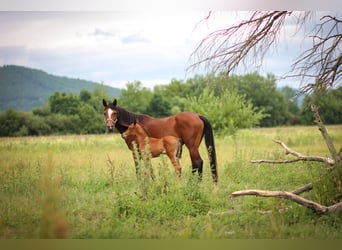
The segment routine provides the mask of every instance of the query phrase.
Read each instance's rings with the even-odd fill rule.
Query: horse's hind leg
[[[189,148],[190,156],[192,164],[192,173],[194,173],[198,172],[199,177],[200,181],[202,179],[203,167],[203,161],[199,153],[198,148]]]

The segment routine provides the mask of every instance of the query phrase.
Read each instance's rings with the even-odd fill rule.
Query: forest
[[[311,125],[313,120],[311,112],[308,107],[313,100],[320,109],[321,117],[326,124],[342,124],[342,88],[331,89],[321,94],[320,98],[315,101],[311,95],[307,95],[299,102],[296,90],[289,87],[277,88],[276,77],[270,73],[266,76],[262,76],[256,72],[243,75],[232,75],[228,77],[223,74],[214,75],[210,74],[204,76],[198,75],[185,81],[173,79],[167,85],[156,85],[152,90],[143,86],[141,81],[128,82],[125,89],[122,89],[118,98],[118,105],[132,112],[148,114],[155,117],[161,117],[171,115],[183,111],[193,111],[205,115],[211,122],[216,133],[234,134],[238,129],[256,127],[269,127],[293,125]],[[43,106],[34,109],[30,112],[8,109],[0,114],[0,136],[27,136],[59,134],[98,134],[105,133],[106,129],[103,121],[102,106],[102,99],[109,101],[113,99],[103,86],[99,85],[92,91],[83,89],[79,94],[54,92]]]

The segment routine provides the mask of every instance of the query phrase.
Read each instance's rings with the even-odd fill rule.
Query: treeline
[[[286,87],[277,90],[275,75],[269,74],[265,77],[255,73],[243,75],[235,75],[228,77],[221,75],[196,76],[186,81],[173,79],[168,85],[158,85],[151,90],[143,86],[140,81],[128,82],[125,89],[121,90],[118,105],[132,112],[143,113],[156,117],[163,117],[183,111],[193,111],[205,115],[211,122],[215,132],[233,133],[238,129],[258,126],[265,127],[285,125],[311,125],[313,118],[308,104],[315,102],[320,108],[321,117],[326,124],[342,124],[342,88],[326,91],[319,99],[315,100],[310,96],[305,97],[300,106],[296,97],[296,90]],[[26,112],[10,109],[0,114],[0,136],[48,135],[53,134],[88,134],[105,133],[105,128],[103,117],[102,97],[108,101],[113,100],[102,85],[91,91],[83,90],[77,95],[56,92],[50,96],[47,103],[42,107]]]
[[[321,116],[327,124],[342,124],[342,88],[321,92],[319,98],[315,99],[311,96],[305,96],[300,102],[296,96],[297,90],[287,86],[280,89],[277,88],[276,79],[273,74],[269,74],[265,77],[255,73],[243,75],[235,75],[228,77],[224,74],[216,76],[215,75],[199,76],[183,81],[174,79],[167,85],[159,85],[154,87],[153,92],[143,86],[142,83],[138,81],[127,83],[126,89],[121,90],[119,101],[120,105],[132,111],[149,114],[157,117],[161,117],[187,110],[196,111],[208,116],[218,111],[209,108],[214,99],[221,98],[222,103],[221,109],[228,109],[227,105],[231,105],[223,96],[229,92],[242,99],[256,112],[262,113],[263,117],[259,119],[259,124],[253,124],[263,127],[268,127],[292,125],[313,125],[312,114],[309,107],[312,102],[316,103],[320,108]],[[202,98],[206,94],[205,90],[212,94],[212,99],[207,99],[207,103],[202,103],[202,110],[190,110],[196,103],[196,98]],[[242,110],[233,110],[238,114]],[[189,102],[189,99],[194,99],[195,102]]]
[[[42,107],[33,109],[32,112],[27,112],[9,109],[4,112],[0,113],[0,136],[15,136],[38,135],[65,134],[92,134],[103,133],[105,132],[105,128],[103,120],[103,109],[101,105],[101,101],[103,97],[109,97],[103,86],[98,86],[93,91],[83,90],[77,95],[70,93],[62,93],[56,92],[50,96],[48,102]]]

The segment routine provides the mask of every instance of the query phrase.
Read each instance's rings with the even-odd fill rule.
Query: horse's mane
[[[143,119],[148,116],[147,115],[139,114],[134,113],[126,110],[126,109],[116,106],[112,105],[114,104],[108,104],[109,108],[117,110],[119,114],[117,123],[116,124],[117,129],[121,132],[119,133],[121,133],[127,129],[129,125],[135,121],[137,121],[140,123],[142,123]]]

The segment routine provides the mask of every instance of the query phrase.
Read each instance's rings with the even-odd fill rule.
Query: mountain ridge
[[[5,65],[0,68],[0,112],[4,111],[10,108],[16,109],[17,110],[30,111],[35,108],[43,106],[47,102],[50,95],[57,91],[59,92],[72,93],[78,95],[82,89],[93,91],[98,86],[103,86],[108,94],[111,98],[119,96],[120,92],[120,88],[115,88],[91,81],[54,75],[48,73],[43,70],[14,65]]]

